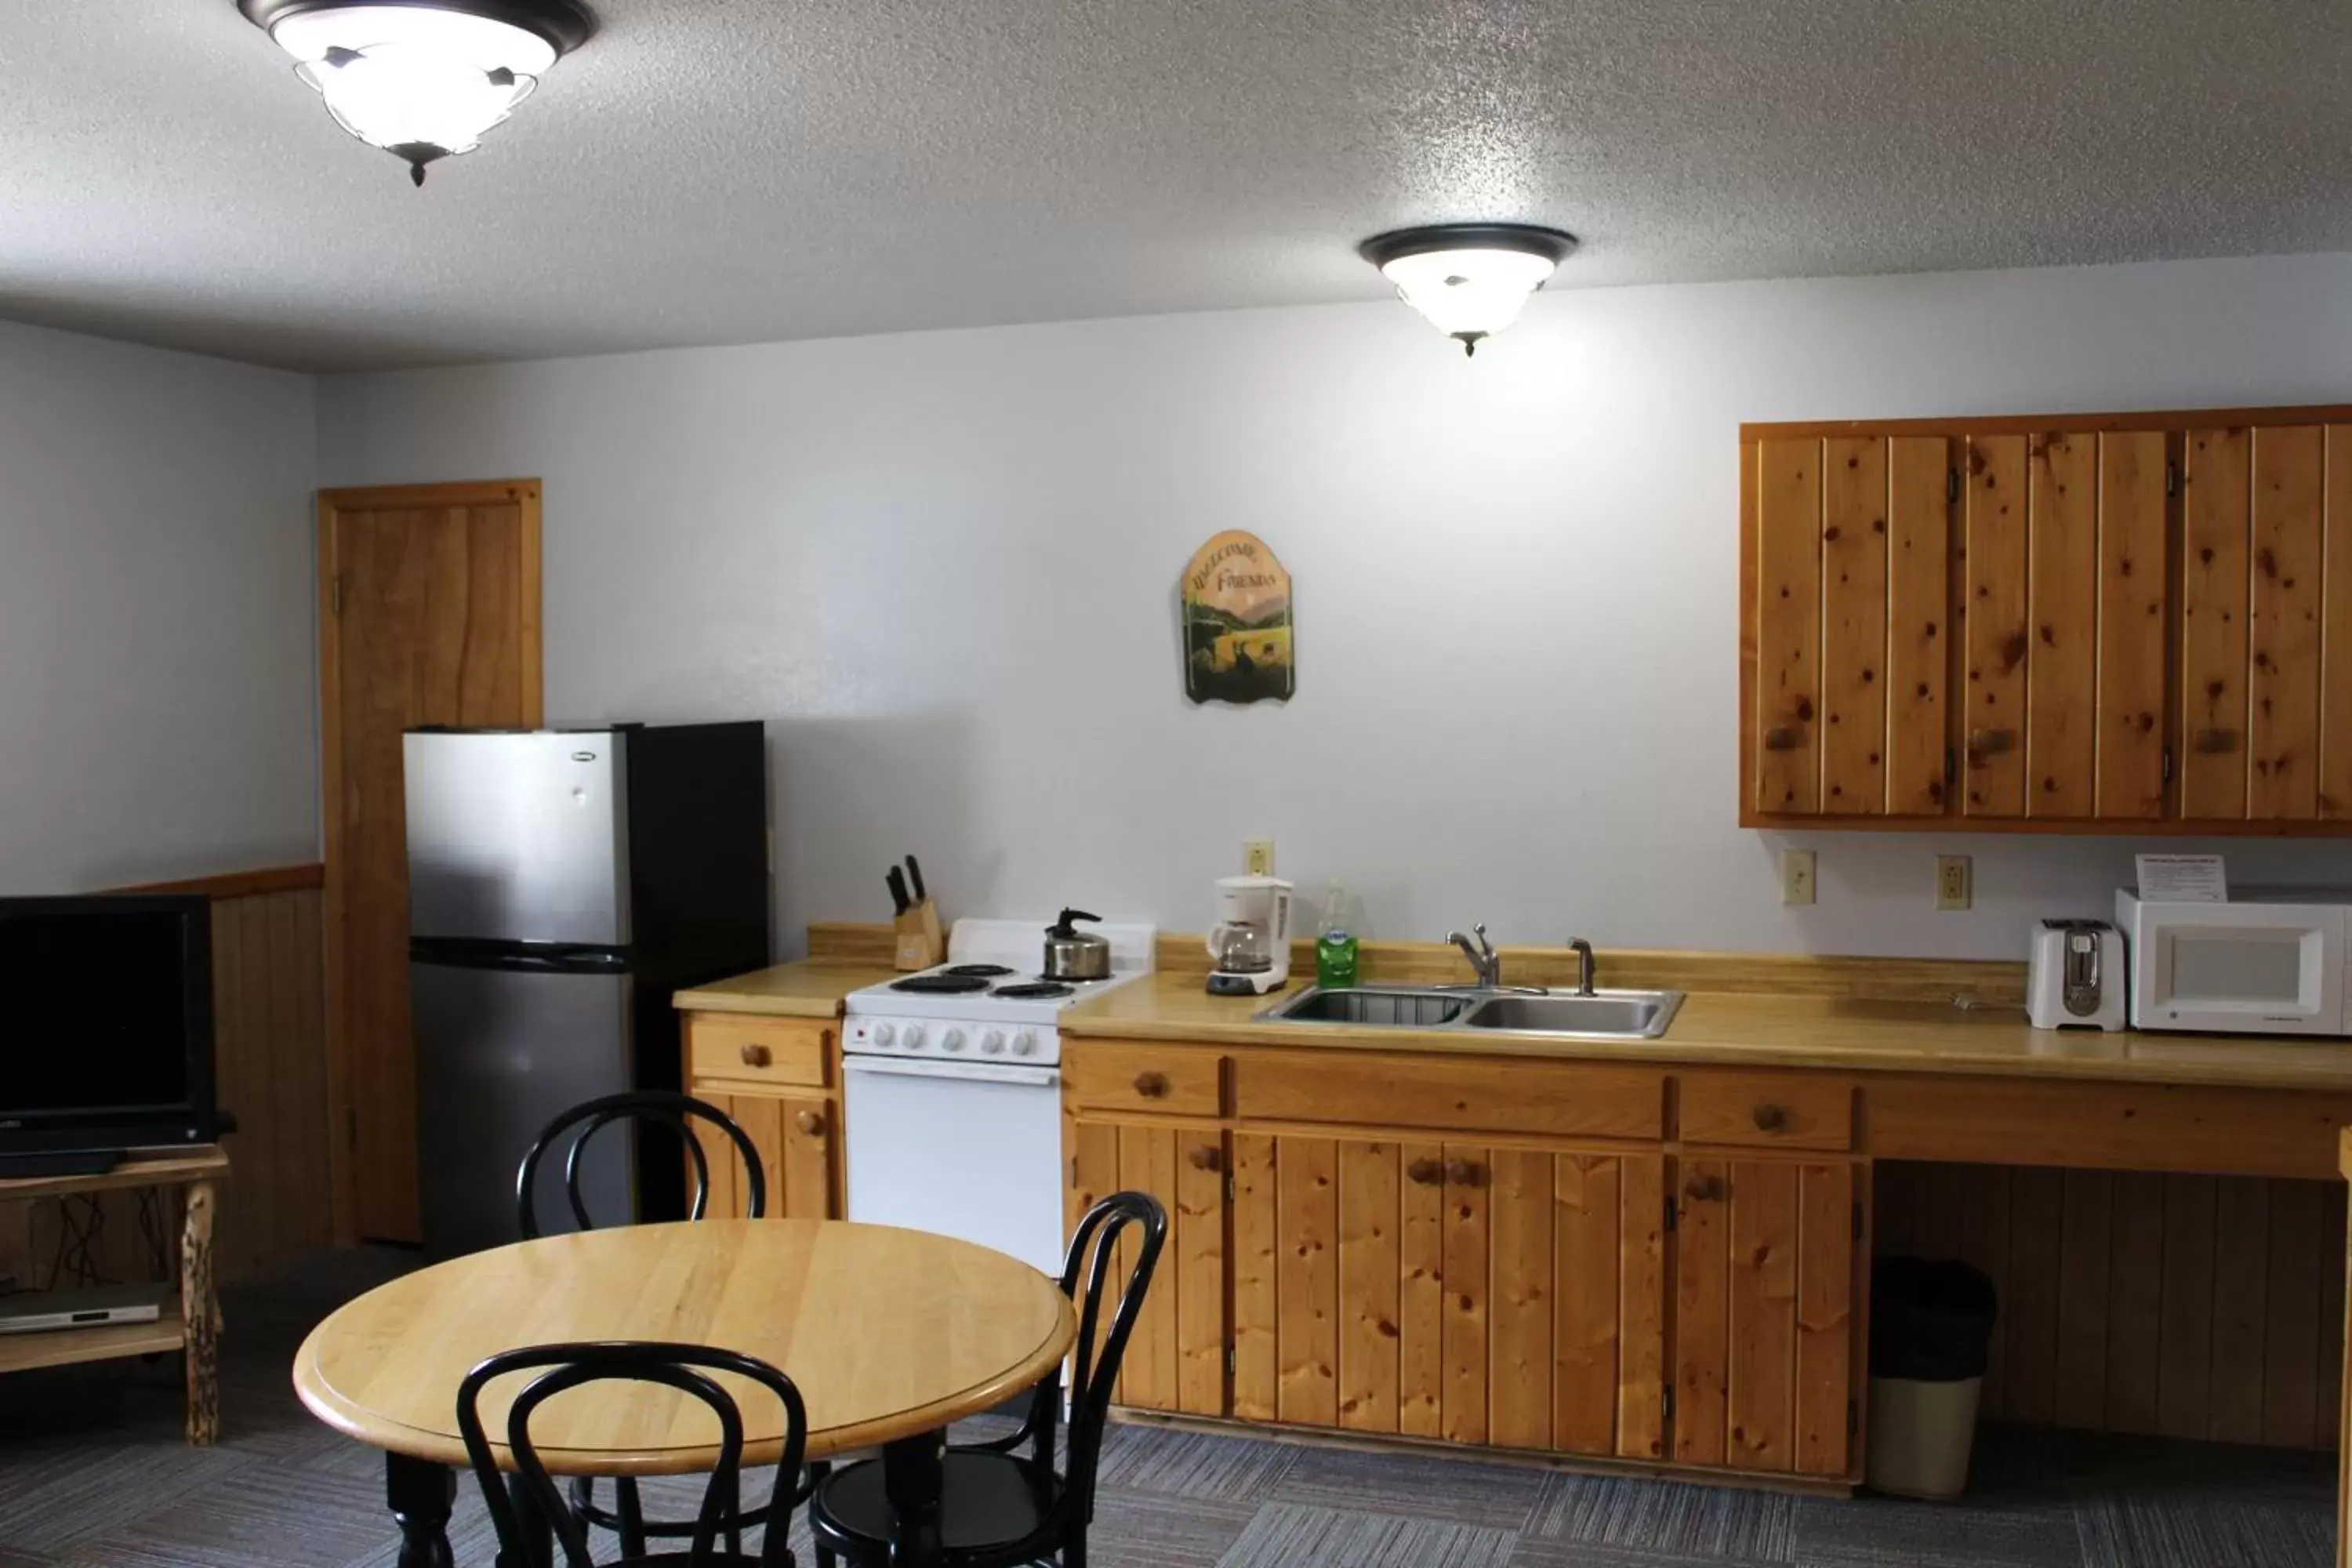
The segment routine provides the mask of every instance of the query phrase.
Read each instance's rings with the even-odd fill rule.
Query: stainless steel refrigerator
[[[682,1082],[674,991],[766,964],[771,952],[764,727],[754,722],[526,731],[420,728],[404,737],[410,897],[410,973],[417,1093],[423,1243],[429,1256],[446,1257],[518,1239],[516,1172],[528,1147],[560,1112],[588,1099],[633,1088],[677,1089]],[[582,1164],[583,1194],[600,1225],[684,1214],[684,1150],[667,1131],[642,1128],[600,1133]],[[560,1162],[541,1172],[538,1207],[543,1231],[572,1230]]]

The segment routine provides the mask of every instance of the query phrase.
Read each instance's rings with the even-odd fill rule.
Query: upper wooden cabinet
[[[1762,827],[1920,827],[2137,833],[2345,832],[2352,822],[2352,407],[1743,426],[1741,454],[1741,822]]]

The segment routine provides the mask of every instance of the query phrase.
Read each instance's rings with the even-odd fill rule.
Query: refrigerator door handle
[[[409,956],[412,963],[444,967],[498,970],[550,974],[612,974],[628,973],[632,964],[627,949],[554,943],[528,943],[448,938],[411,938]]]
[[[876,1077],[891,1076],[966,1080],[1041,1088],[1056,1086],[1060,1078],[1058,1068],[1054,1067],[878,1058],[852,1055],[844,1057],[843,1066],[846,1074]]]

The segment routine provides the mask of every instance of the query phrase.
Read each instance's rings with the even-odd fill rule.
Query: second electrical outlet
[[[1810,849],[1783,848],[1780,858],[1783,905],[1811,905],[1815,903],[1815,852]]]

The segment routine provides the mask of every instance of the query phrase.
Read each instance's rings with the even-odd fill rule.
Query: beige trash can
[[[1939,1501],[1956,1499],[1965,1490],[1983,1380],[1980,1376],[1938,1383],[1892,1377],[1872,1377],[1869,1384],[1870,1416],[1865,1470],[1866,1483],[1875,1489],[1899,1496]]]
[[[1955,1500],[1965,1490],[1991,1333],[1998,1318],[1998,1300],[1990,1279],[1976,1268],[1955,1261],[1887,1256],[1873,1265],[1868,1428],[1864,1479],[1874,1489],[1929,1500]]]

